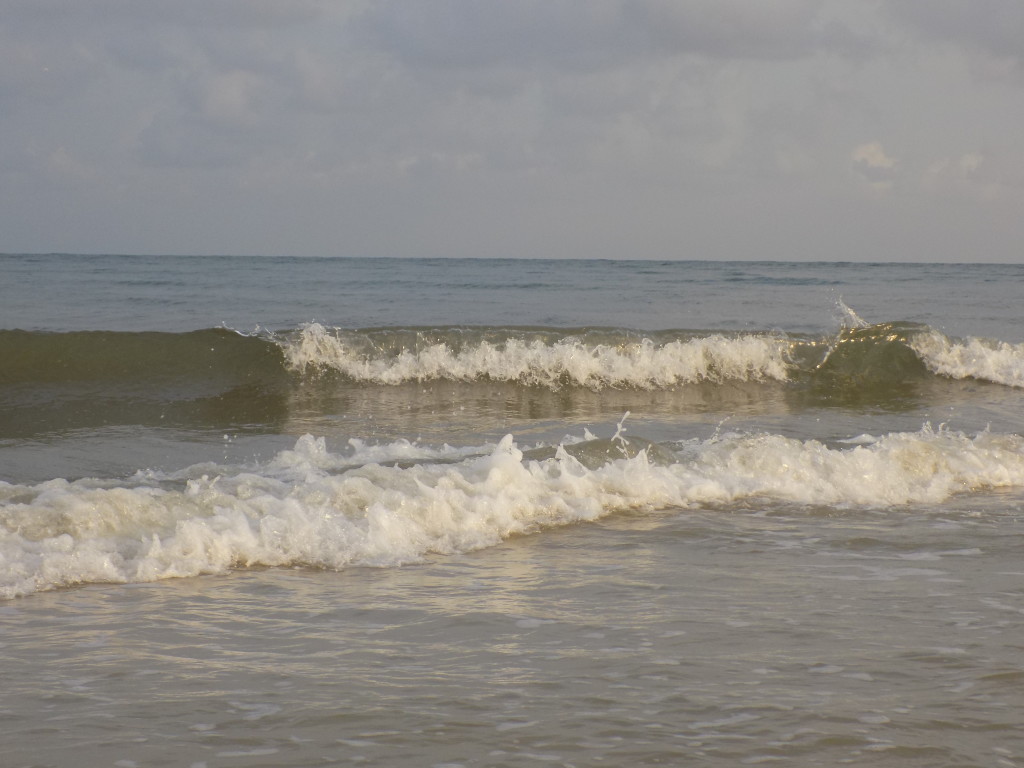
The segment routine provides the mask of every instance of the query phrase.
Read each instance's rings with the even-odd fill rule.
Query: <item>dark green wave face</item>
[[[186,333],[74,332],[64,333],[0,331],[0,437],[28,437],[51,432],[125,424],[218,427],[222,425],[271,422],[284,416],[287,379],[280,347],[265,339],[243,336],[225,329],[210,329]]]
[[[746,412],[830,407],[900,409],[919,407],[964,379],[976,381],[992,368],[985,356],[1022,357],[1018,349],[975,341],[973,369],[964,347],[922,324],[885,323],[821,336],[701,331],[639,331],[605,328],[558,329],[536,328],[330,329],[314,324],[289,332],[245,335],[224,328],[177,333],[0,331],[0,438],[19,438],[78,429],[131,424],[196,429],[278,429],[285,421],[309,421],[356,412],[412,415],[425,408],[435,413],[477,404],[480,414],[524,410],[544,418],[562,418],[620,409],[657,413]],[[995,375],[993,383],[1016,385]]]
[[[903,323],[884,323],[863,328],[845,329],[836,336],[824,358],[813,370],[813,378],[818,382],[843,387],[883,386],[921,380],[930,375],[925,363],[910,345],[914,335],[928,329],[918,325]]]
[[[923,326],[906,323],[884,323],[861,328],[843,329],[833,337],[808,345],[796,356],[799,361],[793,380],[804,384],[807,401],[826,406],[854,407],[867,406],[898,408],[904,404],[918,404],[928,388],[938,383],[935,376],[912,346],[915,337],[930,330]]]
[[[115,382],[120,387],[148,387],[154,382],[174,382],[187,386],[199,386],[234,381],[241,375],[251,378],[281,367],[281,348],[266,339],[242,335],[228,329],[208,329],[184,333],[88,331],[56,333],[0,330],[0,359],[5,360],[0,375],[0,384],[36,383],[67,384],[94,382]]]

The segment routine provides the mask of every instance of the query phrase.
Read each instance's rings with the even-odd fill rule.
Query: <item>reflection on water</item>
[[[554,421],[563,427],[617,421],[627,410],[637,418],[665,418],[704,421],[713,413],[753,414],[786,411],[785,388],[745,384],[690,386],[670,391],[605,390],[595,391],[583,388],[552,389],[500,383],[429,382],[380,388],[323,386],[316,382],[308,382],[295,389],[290,400],[288,431],[294,433],[334,434],[339,431],[386,440],[413,433],[426,441],[448,441],[455,435],[497,435],[552,426]]]
[[[932,378],[841,389],[813,382],[697,384],[666,390],[604,389],[523,387],[501,382],[473,383],[449,382],[412,383],[386,387],[337,386],[315,381],[304,382],[290,391],[284,430],[290,434],[342,435],[384,440],[413,435],[427,442],[444,443],[465,435],[472,441],[484,436],[493,439],[508,433],[556,441],[567,433],[595,426],[612,431],[625,412],[631,413],[628,423],[653,440],[677,439],[679,427],[689,431],[695,425],[714,425],[726,418],[731,425],[784,423],[794,435],[843,434],[844,426],[833,430],[821,425],[836,422],[859,424],[862,432],[873,413],[885,417],[886,432],[901,428],[914,430],[930,419],[945,421],[953,412],[968,429],[981,429],[988,423],[1000,424],[1000,430],[1024,429],[1019,410],[1019,393],[1013,389],[975,381],[953,381]]]

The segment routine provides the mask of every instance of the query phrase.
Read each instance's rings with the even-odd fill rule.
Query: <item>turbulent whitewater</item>
[[[297,565],[338,569],[352,564],[386,566],[418,561],[429,554],[467,552],[496,544],[509,536],[630,511],[647,515],[669,507],[715,506],[746,499],[847,507],[940,503],[954,494],[1005,487],[1024,487],[1024,438],[990,433],[972,436],[928,427],[917,433],[858,438],[854,447],[831,446],[769,434],[731,435],[662,446],[625,438],[579,441],[557,446],[551,459],[528,459],[510,434],[494,446],[457,450],[426,450],[405,442],[369,449],[358,443],[342,455],[327,451],[324,440],[307,435],[266,464],[249,467],[199,465],[168,475],[146,471],[119,485],[89,478],[73,482],[57,480],[33,486],[0,484],[0,554],[6,566],[0,581],[0,596],[11,597],[42,589],[93,581],[130,582],[222,572],[232,567]]]

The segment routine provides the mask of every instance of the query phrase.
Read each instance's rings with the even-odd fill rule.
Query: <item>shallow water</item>
[[[667,510],[511,539],[495,548],[395,569],[241,571],[218,577],[46,593],[3,606],[5,681],[2,704],[12,765],[480,765],[829,764],[934,766],[1012,764],[1024,750],[1018,715],[1024,703],[1020,663],[1024,620],[1019,559],[1024,500],[1018,492],[938,515],[926,509],[837,515],[829,510]]]

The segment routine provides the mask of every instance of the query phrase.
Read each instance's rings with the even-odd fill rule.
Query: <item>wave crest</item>
[[[1017,388],[1024,388],[1024,344],[1011,344],[1006,342],[969,338],[959,342],[933,330],[913,338],[910,345],[930,370],[937,374],[956,379],[974,378]]]
[[[394,385],[415,381],[438,380],[471,381],[484,379],[555,388],[565,385],[593,388],[630,387],[650,390],[703,382],[788,380],[792,342],[778,336],[764,335],[727,336],[722,334],[660,341],[622,336],[613,341],[593,340],[583,335],[556,336],[527,332],[493,340],[482,334],[468,334],[466,338],[429,338],[421,333],[403,339],[400,345],[390,338],[385,345],[372,335],[326,328],[316,323],[305,326],[284,348],[286,361],[295,370],[333,371],[360,382]]]

